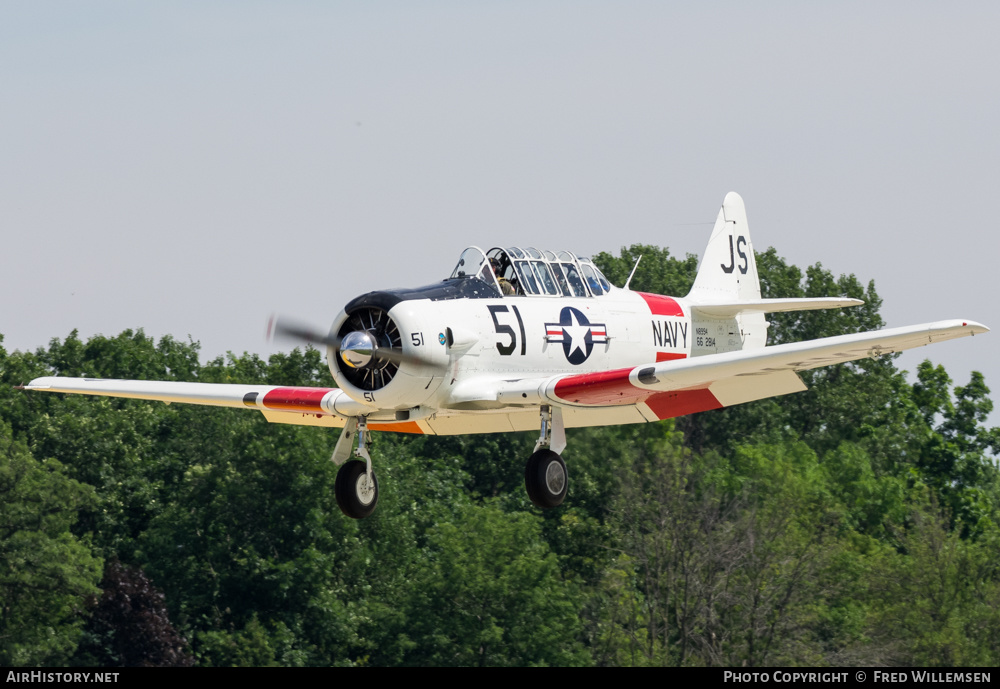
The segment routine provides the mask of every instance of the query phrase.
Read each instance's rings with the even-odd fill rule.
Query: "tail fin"
[[[759,300],[761,296],[758,274],[743,201],[737,193],[731,191],[725,197],[693,286],[687,297],[694,303],[731,302]]]
[[[743,201],[737,193],[731,191],[725,197],[693,286],[687,297],[692,309],[692,323],[695,331],[704,333],[704,337],[698,337],[692,351],[693,356],[765,347],[768,323],[761,311],[743,312],[745,305],[762,302],[757,268]],[[722,314],[704,309],[709,305],[724,309]]]

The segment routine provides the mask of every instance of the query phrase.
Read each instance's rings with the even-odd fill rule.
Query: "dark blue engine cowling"
[[[466,298],[471,299],[494,299],[502,296],[495,288],[480,280],[470,279],[449,279],[435,284],[409,289],[401,289],[374,291],[355,298],[346,305],[345,310],[349,315],[356,309],[366,307],[377,307],[387,312],[401,301],[424,299],[435,301]]]

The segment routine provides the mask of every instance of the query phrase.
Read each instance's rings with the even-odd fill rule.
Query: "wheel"
[[[568,474],[565,464],[559,454],[548,449],[541,449],[534,453],[527,462],[525,473],[525,485],[530,500],[537,506],[543,508],[553,508],[561,505],[567,493],[568,485]]]
[[[346,462],[338,472],[335,484],[335,494],[338,504],[345,515],[355,519],[366,518],[374,512],[378,501],[378,482],[373,470],[370,483],[366,469],[366,462],[354,460]]]

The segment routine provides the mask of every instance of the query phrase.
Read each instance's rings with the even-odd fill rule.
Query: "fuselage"
[[[471,276],[416,290],[374,292],[352,300],[333,324],[334,333],[359,322],[377,323],[378,317],[352,319],[352,314],[383,311],[394,326],[396,343],[406,356],[419,357],[420,363],[407,362],[392,368],[391,375],[359,377],[332,350],[329,354],[331,370],[340,387],[352,398],[375,409],[489,409],[491,403],[483,398],[484,388],[543,371],[552,376],[623,369],[650,362],[660,362],[742,349],[749,338],[762,344],[765,332],[745,333],[740,318],[714,319],[699,317],[685,299],[630,291],[609,286],[599,296],[501,295]]]

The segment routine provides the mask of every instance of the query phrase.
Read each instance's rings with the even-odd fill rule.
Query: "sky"
[[[200,341],[203,356],[288,350],[294,345],[264,340],[268,316],[275,312],[325,326],[350,298],[372,289],[423,285],[447,277],[465,246],[528,245],[588,255],[637,243],[666,246],[677,256],[702,253],[722,199],[731,190],[742,194],[757,251],[773,246],[788,262],[875,281],[887,327],[962,317],[1000,328],[996,277],[1000,240],[989,228],[1000,182],[999,2],[604,2],[535,0],[499,2],[14,2],[0,0],[0,328],[7,351],[35,349],[78,328],[82,338],[130,329]],[[974,369],[1000,394],[999,332],[907,352],[898,363],[910,372],[928,356],[962,385]]]

